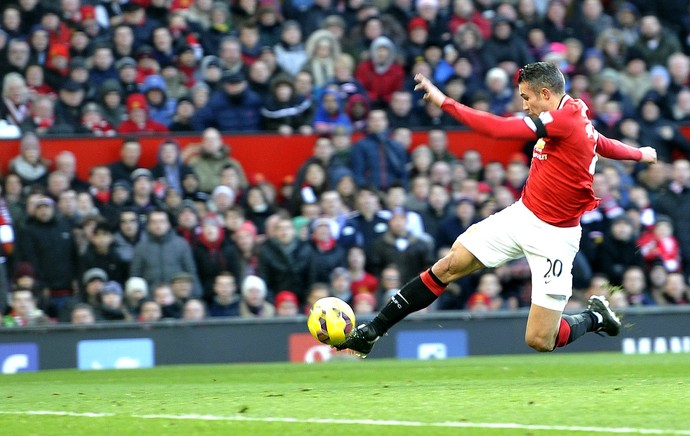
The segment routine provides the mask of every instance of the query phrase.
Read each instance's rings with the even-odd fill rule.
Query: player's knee
[[[555,343],[553,338],[537,334],[531,334],[527,333],[525,337],[526,344],[533,349],[539,352],[549,352],[553,351]]]

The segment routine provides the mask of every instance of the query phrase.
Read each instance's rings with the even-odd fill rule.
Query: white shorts
[[[581,235],[581,227],[557,227],[540,220],[520,200],[510,206],[488,217],[482,221],[470,227],[456,239],[487,267],[496,267],[508,261],[526,256],[532,275],[532,287],[531,302],[539,306],[558,311],[563,311],[572,293],[572,270],[574,258],[578,251]]]

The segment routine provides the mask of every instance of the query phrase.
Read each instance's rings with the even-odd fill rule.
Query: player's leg
[[[381,310],[373,320],[357,327],[343,344],[335,347],[340,350],[348,348],[353,350],[362,356],[366,356],[371,350],[375,342],[393,326],[410,314],[426,307],[433,303],[445,289],[448,283],[463,277],[483,267],[482,263],[457,240],[449,252],[428,269],[404,285]]]
[[[457,239],[446,256],[440,259],[430,268],[403,286],[382,309],[373,320],[355,328],[346,341],[336,348],[341,349],[349,348],[364,356],[372,349],[376,340],[384,334],[394,325],[410,314],[428,306],[436,300],[450,282],[457,280],[485,266],[495,266],[503,263],[507,260],[522,256],[522,252],[515,243],[512,232],[516,208],[512,206],[472,226]]]
[[[528,345],[537,351],[544,352],[552,351],[556,348],[563,347],[581,337],[588,332],[603,332],[613,337],[620,333],[621,323],[616,315],[610,308],[607,299],[601,296],[594,296],[590,298],[587,310],[575,315],[563,315],[559,310],[549,309],[532,304],[529,314],[525,336],[525,340]]]
[[[620,321],[610,309],[605,297],[594,297],[590,299],[588,309],[576,315],[563,315],[562,313],[572,293],[572,270],[574,259],[578,249],[581,231],[578,227],[564,228],[554,227],[540,221],[535,223],[533,228],[527,227],[525,234],[521,236],[529,240],[526,256],[532,273],[532,301],[525,336],[526,344],[538,351],[551,351],[557,347],[562,347],[576,340],[589,331],[603,331],[612,336],[617,335],[620,329]]]

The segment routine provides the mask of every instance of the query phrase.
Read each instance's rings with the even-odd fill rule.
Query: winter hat
[[[148,107],[145,96],[142,94],[136,93],[128,96],[126,102],[126,108],[128,113],[135,109],[143,109],[148,112]]]
[[[295,293],[288,290],[284,290],[276,294],[275,301],[275,306],[278,307],[285,302],[291,302],[296,305],[299,305],[298,299]]]
[[[101,292],[102,295],[107,294],[113,293],[118,295],[121,296],[123,295],[123,291],[122,287],[118,282],[114,281],[110,281],[106,282]]]
[[[264,280],[257,276],[253,275],[249,275],[243,281],[241,289],[242,295],[246,297],[249,291],[253,289],[258,289],[264,298],[266,296],[267,290],[266,284]]]
[[[141,291],[145,299],[148,295],[148,284],[143,278],[139,277],[130,277],[125,284],[125,292],[128,296],[137,291]]]
[[[94,280],[98,279],[104,282],[108,281],[108,275],[103,269],[99,268],[91,268],[84,273],[82,280],[83,284],[87,284]]]

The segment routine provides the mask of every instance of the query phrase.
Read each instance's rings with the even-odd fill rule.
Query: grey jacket
[[[144,278],[152,286],[162,282],[170,283],[173,276],[181,271],[191,274],[193,278],[193,293],[194,297],[200,297],[202,292],[191,249],[187,241],[170,230],[160,238],[149,233],[134,247],[134,253],[130,269],[130,275]]]

